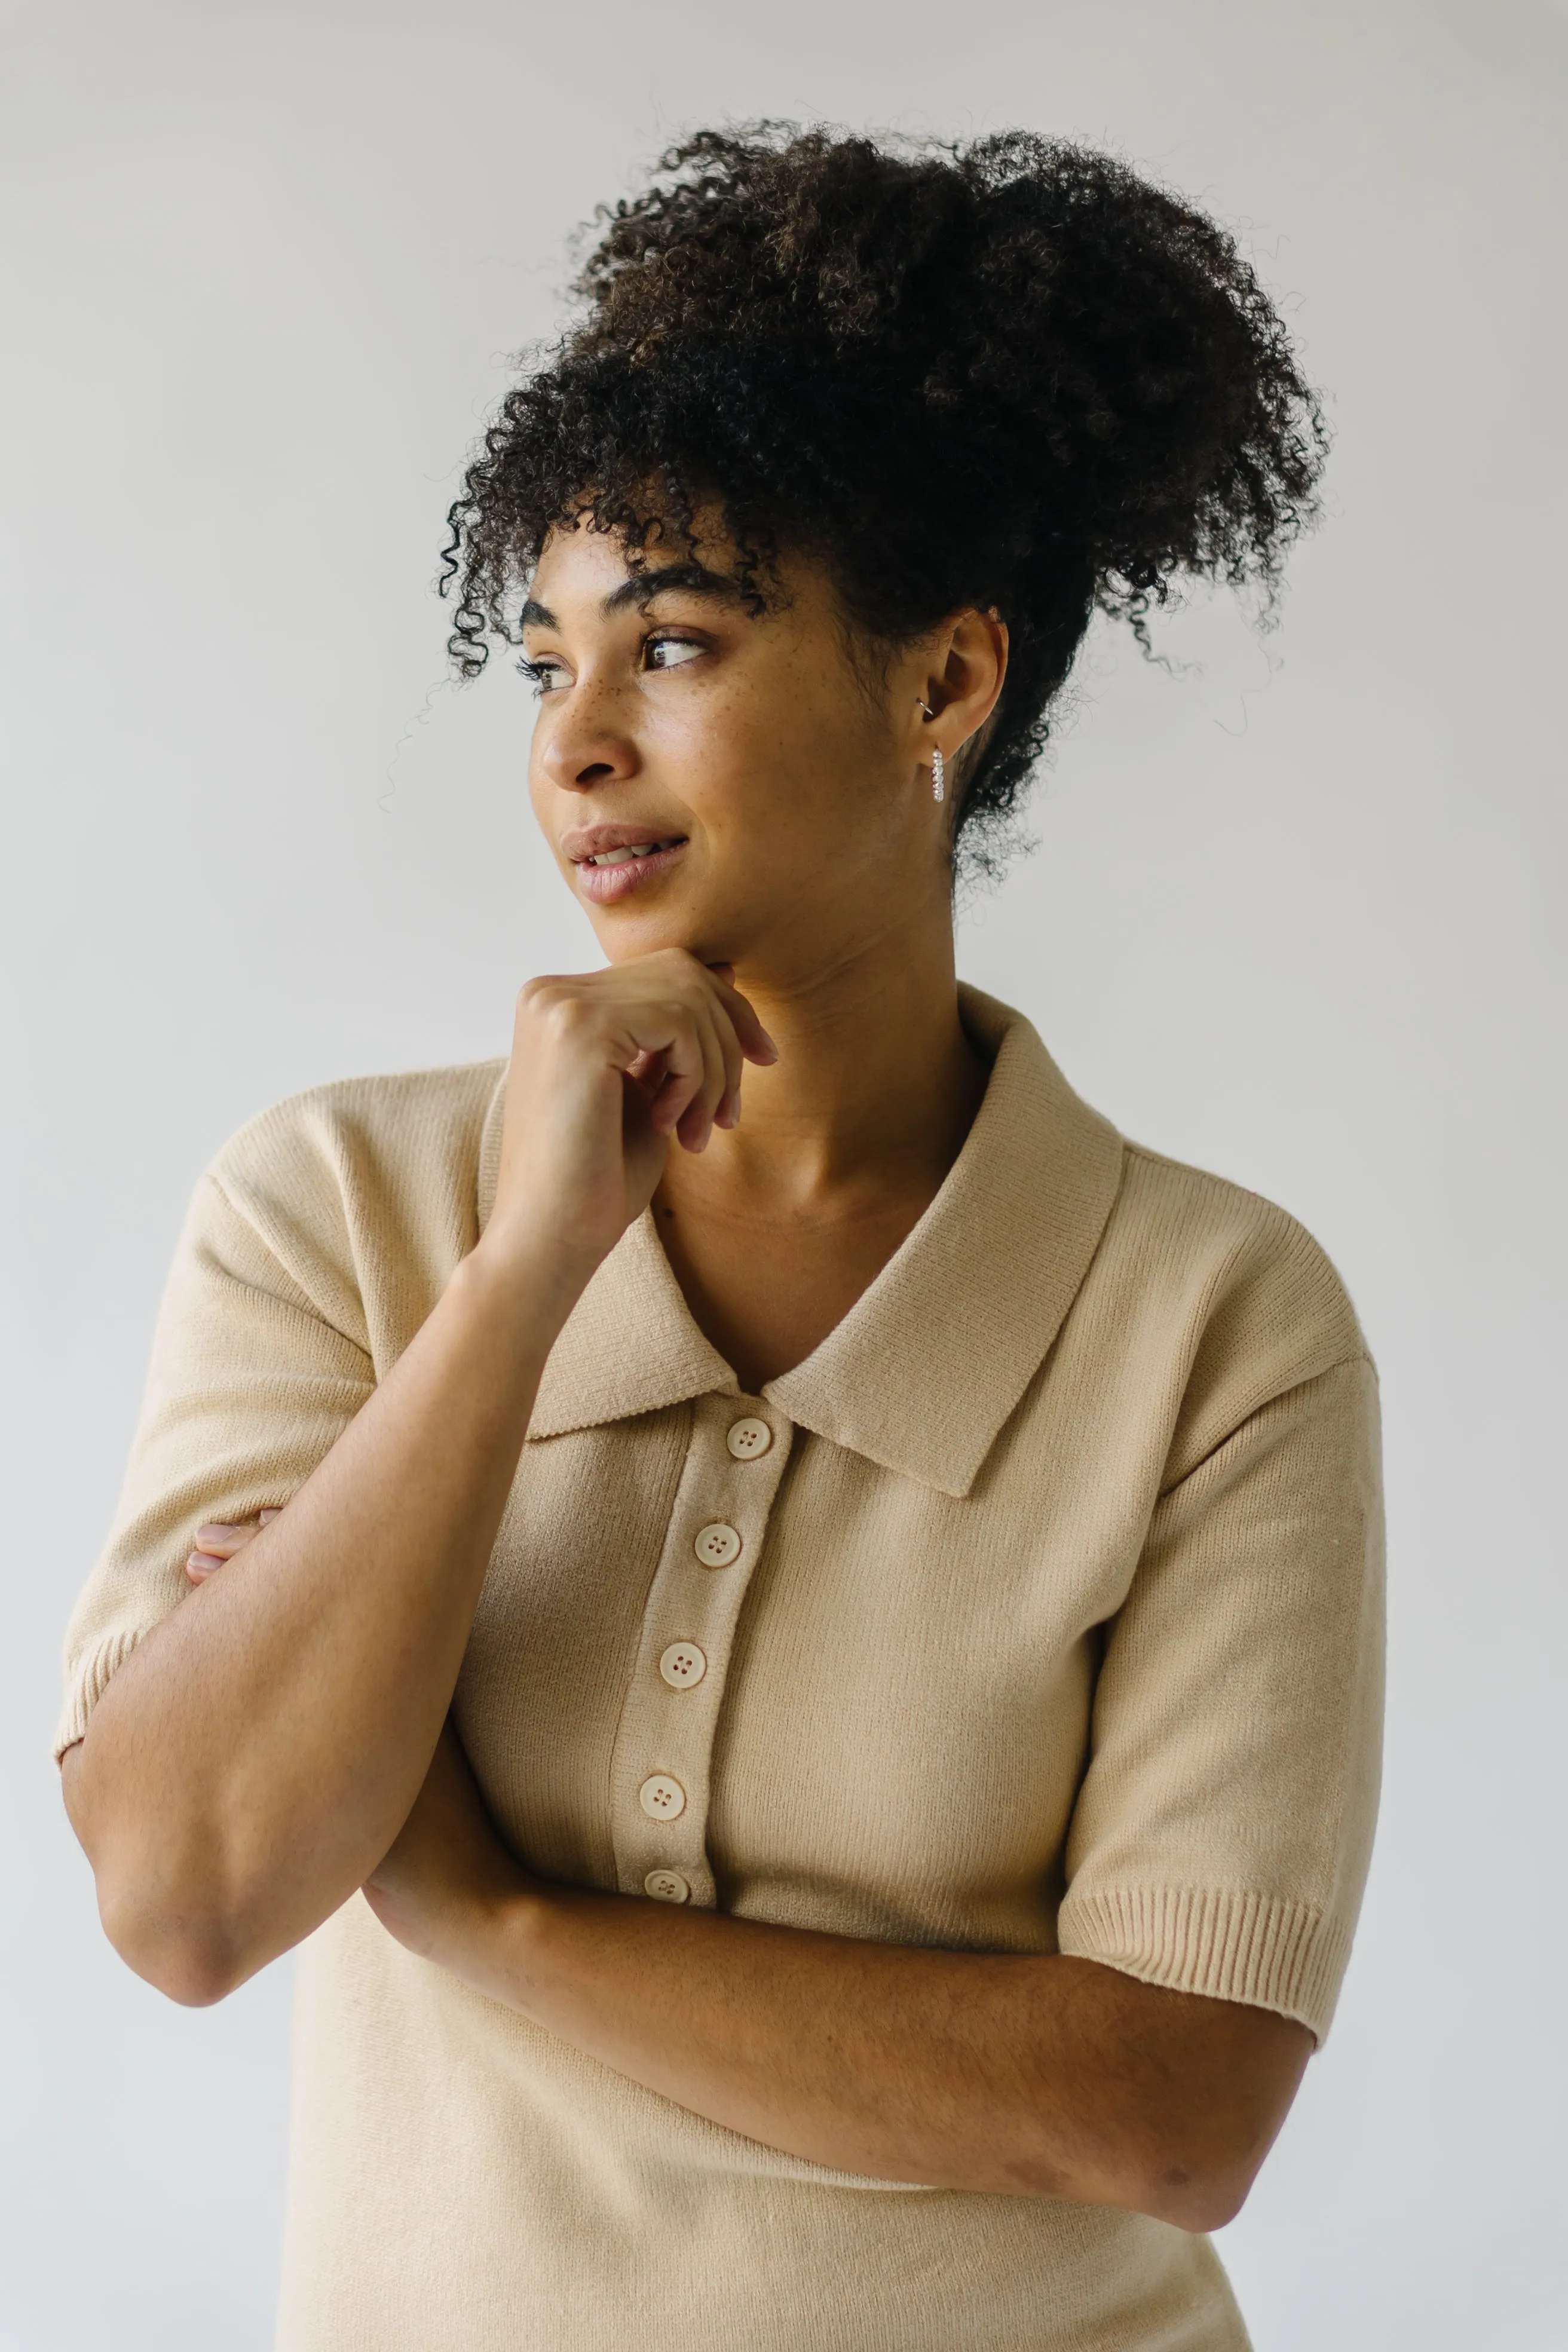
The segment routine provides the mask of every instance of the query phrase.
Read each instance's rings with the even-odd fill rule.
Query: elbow
[[[1102,2141],[1093,2154],[1064,2165],[1058,2145],[1047,2148],[1036,2142],[1008,2166],[1005,2185],[1012,2193],[1068,2200],[1140,2213],[1199,2236],[1222,2229],[1240,2214],[1259,2168],[1267,2146],[1232,2148],[1217,2145],[1214,2131],[1188,2135],[1146,2129]]]
[[[1242,2210],[1256,2176],[1254,2170],[1215,2171],[1189,2174],[1178,2167],[1172,2168],[1154,2187],[1143,2208],[1156,2217],[1193,2234],[1206,2234],[1227,2226]]]
[[[149,1838],[136,1822],[104,1816],[81,1761],[84,1748],[79,1744],[62,1758],[64,1798],[70,1823],[93,1869],[100,1923],[113,1949],[135,1974],[183,2007],[211,2007],[247,1979],[267,1955],[247,1958],[242,1940],[211,1899],[222,1874],[188,1840],[181,1852]]]
[[[1198,2145],[1184,2137],[1165,2138],[1161,2145],[1142,2151],[1144,2159],[1138,2167],[1138,2193],[1127,2200],[1137,2209],[1194,2234],[1205,2234],[1226,2227],[1243,2210],[1273,2136],[1250,2132],[1224,2135],[1205,2131]]]
[[[254,1964],[247,1965],[234,1937],[220,1923],[174,1906],[149,1902],[144,1895],[100,1884],[99,1891],[100,1916],[107,1938],[119,1956],[133,1972],[174,2002],[191,2008],[209,2007],[225,1999],[254,1972]]]
[[[1224,2229],[1239,2216],[1291,2105],[1313,2043],[1308,2028],[1292,2021],[1214,2003],[1232,2032],[1244,2038],[1242,2051],[1221,2063],[1211,2050],[1180,2095],[1146,2099],[1128,2152],[1140,2193],[1126,2201],[1194,2235]]]

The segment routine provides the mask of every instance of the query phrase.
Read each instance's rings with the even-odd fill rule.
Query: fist
[[[668,950],[586,974],[544,977],[529,982],[519,997],[509,1074],[498,1192],[484,1246],[567,1265],[584,1280],[651,1199],[674,1139],[689,1151],[704,1150],[714,1130],[739,1123],[742,1066],[775,1063],[778,1052],[748,1001],[732,986],[728,966],[707,966],[682,950]]]

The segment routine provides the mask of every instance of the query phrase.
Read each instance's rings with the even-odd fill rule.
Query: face
[[[1006,642],[999,624],[968,616],[998,644],[978,697],[966,669],[954,697],[948,629],[888,663],[885,680],[852,659],[841,611],[826,572],[804,560],[780,564],[782,594],[754,616],[731,585],[730,551],[721,543],[648,551],[646,569],[633,574],[617,538],[581,528],[555,532],[543,549],[523,615],[525,658],[541,699],[531,764],[531,795],[539,822],[611,961],[680,945],[708,962],[732,962],[742,979],[785,987],[857,953],[910,921],[947,920],[952,806],[932,801],[930,752],[934,731],[919,701],[931,702],[948,760],[994,701]]]

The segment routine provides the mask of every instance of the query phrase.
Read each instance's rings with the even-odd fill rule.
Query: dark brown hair
[[[1011,633],[1010,672],[996,721],[965,776],[957,824],[970,863],[990,866],[1049,728],[1049,712],[1095,608],[1131,619],[1147,648],[1146,614],[1180,573],[1261,585],[1267,606],[1285,549],[1313,517],[1325,431],[1276,311],[1231,236],[1205,216],[1103,154],[1019,131],[957,146],[912,146],[766,124],[695,134],[665,154],[647,192],[600,215],[602,232],[577,281],[578,316],[504,400],[452,508],[441,591],[457,595],[451,654],[465,677],[483,667],[491,638],[515,643],[518,597],[551,527],[575,516],[623,535],[636,556],[654,529],[691,539],[696,513],[716,500],[733,542],[740,585],[763,607],[774,557],[787,546],[827,562],[852,624],[886,646],[908,643],[965,605],[999,610]]]

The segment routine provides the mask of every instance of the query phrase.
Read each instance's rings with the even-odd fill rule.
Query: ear
[[[966,608],[943,625],[931,645],[919,698],[931,715],[918,707],[915,715],[923,744],[941,751],[949,762],[985,724],[998,702],[1006,674],[1009,642],[1007,626],[995,611]]]

